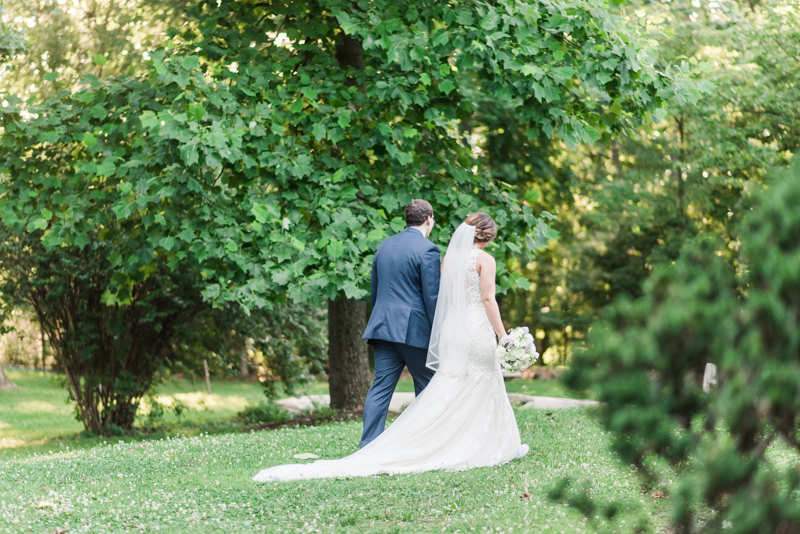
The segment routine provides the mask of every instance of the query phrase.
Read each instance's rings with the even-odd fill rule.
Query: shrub
[[[795,532],[800,528],[800,504],[796,497],[800,484],[797,458],[787,466],[768,461],[767,450],[777,444],[800,451],[800,255],[800,158],[789,168],[775,173],[767,189],[755,197],[754,208],[740,227],[741,252],[730,257],[714,238],[703,237],[685,246],[676,264],[656,269],[646,284],[643,297],[636,301],[620,299],[590,332],[588,350],[577,356],[564,381],[578,388],[593,387],[604,404],[600,411],[601,422],[613,434],[613,447],[623,460],[635,465],[647,485],[663,482],[653,463],[659,458],[668,461],[677,472],[678,482],[669,492],[673,507],[672,521],[677,533],[723,529],[730,533]],[[553,496],[585,506],[585,490],[563,482]],[[706,362],[718,365],[719,387],[707,394],[701,388]]]
[[[269,401],[254,405],[250,405],[236,416],[241,421],[248,424],[273,423],[277,423],[281,424],[290,420],[294,416],[277,403]]]

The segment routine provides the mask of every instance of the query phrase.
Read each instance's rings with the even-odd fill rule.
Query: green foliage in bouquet
[[[800,159],[791,168],[775,172],[768,188],[756,197],[754,210],[743,219],[739,261],[732,266],[713,238],[701,238],[685,246],[676,264],[656,269],[644,287],[644,297],[635,301],[621,299],[610,308],[603,322],[591,329],[589,349],[577,357],[566,379],[571,386],[595,388],[603,406],[600,411],[602,423],[614,436],[613,446],[621,457],[638,468],[646,484],[662,483],[653,461],[660,457],[676,468],[680,479],[666,490],[673,503],[673,523],[677,532],[712,531],[719,529],[734,533],[791,532],[800,528],[800,505],[795,497],[800,487],[797,455],[787,463],[771,461],[768,449],[780,445],[799,453],[800,391],[800,233]],[[598,505],[585,498],[592,489],[564,482],[554,496],[580,504],[590,515]],[[717,364],[719,385],[707,393],[701,389],[706,363]]]

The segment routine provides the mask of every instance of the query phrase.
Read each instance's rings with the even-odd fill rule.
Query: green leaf
[[[337,122],[340,127],[344,129],[350,127],[351,123],[350,122],[350,118],[352,114],[351,110],[341,110]]]
[[[356,286],[354,282],[348,280],[342,287],[346,297],[349,299],[358,299],[365,295],[366,295],[366,291],[360,289]]]
[[[456,22],[464,26],[471,26],[474,22],[474,18],[471,12],[467,10],[458,10],[456,18]]]
[[[107,58],[102,54],[96,54],[92,59],[95,64],[99,66],[104,66],[107,62]]]
[[[402,231],[406,228],[405,220],[399,217],[394,217],[390,223],[391,228],[395,233]]]
[[[448,95],[456,87],[454,82],[448,79],[441,82],[438,85],[439,90]]]
[[[446,32],[438,32],[431,43],[435,46],[439,46],[447,44],[449,41],[449,34]]]
[[[175,240],[173,237],[169,236],[168,237],[162,238],[159,242],[160,246],[166,250],[167,251],[171,251],[175,244]]]
[[[79,233],[73,240],[73,244],[79,248],[82,249],[90,243],[89,239],[86,233]]]
[[[542,211],[540,214],[541,217],[548,220],[557,220],[557,216],[554,215],[547,211]]]
[[[189,104],[187,111],[187,116],[188,120],[193,121],[199,121],[203,119],[205,115],[205,109],[202,103],[197,103],[195,104]]]
[[[197,143],[191,143],[180,147],[181,156],[187,166],[191,166],[199,161],[199,153]]]
[[[195,236],[194,231],[189,228],[185,228],[179,235],[179,236],[183,241],[187,242],[191,242],[194,240]]]
[[[539,201],[540,196],[539,192],[535,189],[533,188],[531,189],[525,193],[525,200],[530,204],[534,204]]]
[[[303,94],[308,100],[313,101],[317,100],[318,96],[318,92],[314,89],[311,87],[306,86],[302,88],[302,92]]]
[[[420,79],[421,83],[426,86],[430,86],[431,84],[431,80],[430,76],[426,73],[421,73],[420,75]]]
[[[261,205],[256,205],[251,209],[251,213],[255,216],[257,222],[264,224],[267,219],[267,210],[265,206]]]
[[[367,236],[367,241],[369,242],[382,241],[386,236],[384,228],[377,228],[370,231]]]
[[[481,28],[488,32],[494,30],[498,25],[500,21],[500,17],[494,10],[490,10],[486,16],[481,22]]]
[[[277,271],[272,274],[272,281],[278,285],[282,286],[287,284],[290,279],[292,274],[291,271],[286,270],[284,271]]]
[[[101,176],[110,176],[114,174],[116,167],[112,160],[110,158],[106,158],[101,164],[97,166],[96,173]]]
[[[254,205],[251,209],[251,213],[255,216],[257,222],[263,224],[270,220],[274,220],[280,218],[280,207],[272,203],[263,203],[263,202]]]
[[[407,138],[413,138],[417,136],[418,132],[414,127],[406,129],[403,133],[403,136]]]
[[[527,280],[527,279],[523,277],[520,277],[515,280],[515,285],[520,288],[525,290],[529,290],[532,283]]]
[[[524,75],[536,77],[538,79],[541,75],[543,73],[542,69],[535,65],[531,64],[524,64],[520,70],[520,72]]]
[[[225,247],[229,252],[233,253],[237,251],[238,247],[235,241],[231,240],[230,240],[226,243]]]
[[[576,72],[574,68],[568,67],[558,67],[551,70],[550,72],[555,80],[562,83],[572,78]]]
[[[342,256],[344,251],[344,247],[342,242],[336,240],[330,242],[327,246],[326,250],[327,250],[328,255],[334,258],[338,258]]]
[[[325,124],[321,122],[315,122],[312,128],[312,133],[317,141],[320,141],[326,137],[327,133],[327,128]]]
[[[42,210],[41,215],[42,219],[48,221],[52,218],[53,214],[50,210],[46,209]]]
[[[505,244],[512,252],[516,253],[520,253],[522,250],[520,246],[512,241],[506,241]]]
[[[182,64],[183,69],[187,70],[191,70],[195,69],[199,67],[199,58],[196,56],[191,55],[183,57]]]
[[[104,106],[98,104],[98,105],[94,106],[91,108],[92,116],[96,119],[103,119],[107,116],[107,112]]]
[[[155,128],[159,125],[159,121],[156,115],[152,110],[146,110],[141,113],[140,119],[143,127],[149,129]]]
[[[97,139],[92,133],[88,132],[86,132],[83,137],[82,141],[88,148],[92,148],[97,145]]]
[[[394,155],[398,161],[401,165],[408,165],[412,163],[414,157],[412,153],[397,150]]]
[[[54,81],[59,78],[60,73],[56,71],[51,71],[44,76],[44,79],[48,81]]]

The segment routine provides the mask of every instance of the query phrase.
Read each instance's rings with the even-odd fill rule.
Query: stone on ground
[[[596,405],[597,401],[523,395],[509,392],[508,397],[512,404],[519,405],[523,409],[557,409]],[[330,395],[309,395],[311,396],[292,397],[276,401],[292,414],[299,414],[330,405]],[[390,402],[389,413],[399,413],[414,400],[415,394],[408,392],[395,392]]]

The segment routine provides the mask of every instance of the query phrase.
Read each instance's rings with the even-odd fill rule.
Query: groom
[[[434,224],[432,206],[424,200],[414,199],[405,207],[406,230],[388,238],[380,245],[373,260],[371,280],[371,295],[373,310],[363,336],[375,349],[375,378],[365,401],[363,418],[364,426],[360,447],[364,447],[383,432],[392,395],[404,366],[408,367],[414,381],[415,394],[419,395],[429,382],[434,372],[426,366],[427,352],[438,294],[440,277],[440,255],[438,247],[428,240]]]

